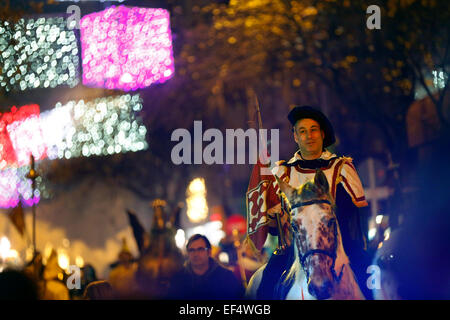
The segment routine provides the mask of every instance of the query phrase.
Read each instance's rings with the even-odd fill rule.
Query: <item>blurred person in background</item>
[[[47,261],[47,262],[43,271],[43,279],[40,283],[42,287],[42,294],[41,299],[46,300],[70,300],[69,291],[64,281],[66,277],[64,270],[59,266],[58,261],[58,253],[53,249]]]
[[[36,284],[31,277],[30,277],[24,272],[16,270],[8,269],[0,273],[0,300],[38,300],[38,289]]]
[[[37,286],[38,294],[38,298],[42,300],[69,300],[69,292],[64,282],[65,274],[63,269],[58,264],[58,256],[55,250],[52,250],[45,266],[43,263],[43,259],[42,255],[38,250],[31,261],[27,265],[24,270],[25,274],[31,278]]]
[[[173,299],[206,300],[241,299],[244,293],[244,288],[239,281],[231,271],[219,264],[216,260],[211,257],[211,244],[206,236],[198,234],[194,234],[188,241],[186,247],[188,254],[188,260],[182,271],[176,274],[171,280],[170,284],[169,297]]]
[[[100,281],[94,281],[88,284],[84,292],[83,296],[84,300],[112,300],[116,298],[114,291],[112,287],[107,281],[103,280],[98,280]]]
[[[132,254],[127,245],[127,244],[124,238],[122,248],[118,255],[118,263],[110,272],[108,280],[110,284],[119,297],[125,298],[129,297],[133,297],[137,292],[138,288],[136,283],[135,276],[138,266]]]

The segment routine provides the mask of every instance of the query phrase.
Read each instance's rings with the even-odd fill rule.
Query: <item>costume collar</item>
[[[288,162],[287,165],[290,166],[300,165],[301,168],[308,169],[317,169],[325,167],[327,167],[331,160],[332,160],[338,157],[337,156],[327,150],[323,151],[320,157],[316,159],[312,160],[304,160],[301,155],[299,149],[294,155]]]
[[[288,162],[288,164],[290,164],[298,160],[307,161],[312,161],[320,159],[326,160],[330,160],[332,158],[337,157],[336,154],[334,154],[325,149],[326,150],[322,152],[321,156],[317,159],[311,160],[307,160],[303,159],[299,149],[294,155]]]

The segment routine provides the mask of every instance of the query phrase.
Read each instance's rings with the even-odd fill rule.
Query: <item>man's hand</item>
[[[277,235],[278,233],[277,225],[276,212],[280,214],[281,227],[282,227],[284,239],[287,246],[291,246],[291,234],[292,232],[290,227],[290,223],[288,219],[288,215],[284,213],[285,212],[281,210],[281,204],[277,204],[277,205],[269,209],[267,212],[269,231],[272,235]]]

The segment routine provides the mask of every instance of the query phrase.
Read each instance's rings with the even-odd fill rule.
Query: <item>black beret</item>
[[[325,115],[319,110],[309,106],[296,106],[288,113],[288,118],[291,123],[293,127],[297,121],[305,118],[312,119],[318,122],[321,128],[324,132],[325,136],[323,143],[324,148],[329,146],[335,143],[335,137],[333,128],[331,123]]]

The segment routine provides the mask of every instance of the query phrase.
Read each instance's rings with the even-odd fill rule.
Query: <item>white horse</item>
[[[297,190],[276,177],[283,197],[291,217],[291,225],[293,233],[294,260],[290,268],[284,272],[274,289],[275,298],[296,300],[334,299],[338,300],[349,299],[365,299],[357,283],[348,258],[343,248],[340,230],[334,211],[334,202],[329,192],[329,184],[323,172],[318,170],[313,181],[307,182]],[[258,288],[263,280],[263,273],[267,264],[256,271],[249,282],[246,293],[246,298],[257,299]]]

